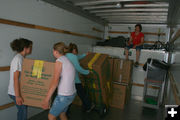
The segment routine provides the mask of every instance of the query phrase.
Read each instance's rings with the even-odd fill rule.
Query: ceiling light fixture
[[[121,3],[117,3],[116,6],[118,8],[122,7],[121,6]]]

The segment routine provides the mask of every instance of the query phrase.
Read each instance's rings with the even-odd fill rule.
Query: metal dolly
[[[90,70],[92,74],[91,75],[93,76],[84,76],[84,86],[89,95],[91,100],[95,105],[95,111],[96,109],[101,117],[102,117],[106,114],[108,109],[107,110],[108,106],[106,106],[103,102],[102,92],[100,84],[100,81],[98,73],[94,70],[90,69],[92,70]],[[98,98],[97,96],[98,94]]]

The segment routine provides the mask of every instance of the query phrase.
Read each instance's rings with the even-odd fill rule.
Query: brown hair
[[[77,51],[78,54],[78,48],[76,44],[70,43],[69,46],[69,52],[72,53],[74,49]]]
[[[67,49],[67,48],[63,42],[59,42],[55,44],[54,43],[53,49],[59,52],[59,53],[64,55],[65,53],[65,49]]]
[[[20,39],[16,39],[11,42],[10,45],[13,51],[20,52],[21,52],[25,49],[23,48],[29,48],[33,43],[33,42],[27,39],[23,38],[18,38]]]
[[[141,24],[136,24],[135,27],[139,27],[140,29],[140,33],[142,31],[142,27]]]

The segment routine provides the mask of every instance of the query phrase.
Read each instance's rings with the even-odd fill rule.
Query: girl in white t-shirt
[[[10,45],[13,51],[16,51],[17,53],[14,57],[11,62],[10,69],[10,80],[8,89],[8,93],[10,97],[15,103],[18,110],[17,115],[17,120],[27,120],[27,106],[23,105],[23,100],[21,96],[20,89],[20,75],[22,68],[22,66],[23,58],[27,55],[31,54],[32,48],[32,41],[22,38],[18,38],[20,39],[15,39],[14,41],[10,43]]]
[[[42,107],[44,109],[48,109],[49,107],[49,102],[51,98],[52,95],[57,87],[58,87],[58,94],[55,99],[51,108],[48,116],[49,120],[56,120],[56,117],[59,116],[61,120],[67,120],[66,112],[68,108],[68,107],[72,102],[76,94],[75,83],[75,70],[72,63],[64,56],[65,44],[61,42],[57,43],[56,43],[53,48],[53,54],[55,58],[57,58],[55,65],[54,79],[52,81],[48,92],[46,97],[43,102]]]

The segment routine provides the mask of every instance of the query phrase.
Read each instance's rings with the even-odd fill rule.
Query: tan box
[[[108,59],[108,55],[104,54],[99,54],[98,58],[96,55],[98,54],[94,53],[88,54],[85,58],[80,61],[81,65],[83,68],[88,69],[89,64],[92,62],[92,68],[97,74],[97,75],[94,73],[87,76],[81,76],[83,83],[83,85],[88,86],[91,98],[91,99],[96,100],[96,104],[97,103],[103,102],[108,108],[109,104],[109,98],[111,86],[110,85],[111,76],[110,65]],[[93,82],[91,82],[89,81],[87,85],[85,84],[87,81],[87,79],[91,79],[92,78],[94,79]],[[101,91],[101,94],[100,94],[96,91]],[[102,101],[99,100],[102,99]],[[94,89],[95,91],[92,90]],[[99,84],[98,82],[99,80]]]
[[[81,106],[82,104],[82,102],[78,95],[76,95],[76,96],[72,103],[73,104]]]
[[[133,66],[133,61],[129,60],[119,59],[114,59],[114,66],[113,70],[114,68],[113,72],[114,70],[113,75],[113,81],[116,82],[123,83],[127,85],[127,84],[131,83],[132,70]]]
[[[113,89],[111,103],[110,101],[110,106],[115,108],[124,109],[125,105],[126,104],[127,104],[130,98],[131,94],[131,85],[128,86],[126,85],[117,84],[113,83]]]
[[[119,59],[112,59],[114,60],[113,63],[113,76],[112,95],[110,105],[112,107],[123,109],[124,109],[125,104],[127,104],[131,96],[131,91],[132,83],[131,76],[132,78],[133,61],[129,60]]]
[[[112,84],[113,80],[114,66],[114,59],[110,57],[108,59],[110,66],[110,73],[109,86],[109,91],[111,95],[112,92]]]
[[[23,104],[26,105],[37,107],[41,107],[43,101],[47,93],[50,86],[51,80],[53,79],[54,71],[54,63],[50,62],[42,61],[38,60],[24,59],[23,62],[23,66],[21,74],[21,83],[20,81],[21,94],[23,98],[24,101]]]

